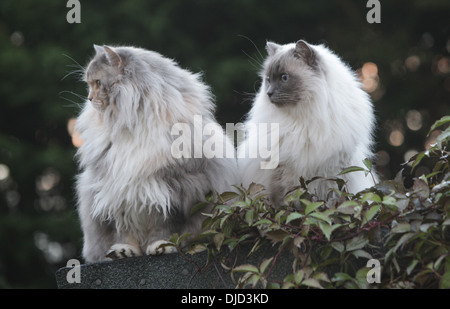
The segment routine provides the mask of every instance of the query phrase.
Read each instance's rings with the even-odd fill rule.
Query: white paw
[[[163,240],[158,240],[149,245],[146,250],[146,254],[149,255],[153,255],[168,254],[176,252],[177,250],[170,242]]]
[[[139,256],[142,255],[141,250],[131,245],[125,244],[116,244],[111,247],[106,256],[114,260],[123,258]]]

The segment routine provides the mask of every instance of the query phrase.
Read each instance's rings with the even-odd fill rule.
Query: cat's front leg
[[[119,259],[131,257],[141,256],[142,252],[140,248],[139,243],[137,239],[131,235],[127,234],[124,238],[124,242],[119,242],[111,246],[110,250],[106,253],[106,257],[110,258],[114,260]]]
[[[157,240],[147,246],[146,253],[148,255],[153,255],[168,254],[177,252],[177,250],[175,246],[174,246],[169,242],[165,240]]]
[[[92,200],[88,198],[92,195],[84,193],[80,199],[80,204],[78,210],[84,236],[83,249],[83,257],[87,263],[102,261],[106,259],[105,254],[110,246],[114,243],[116,232],[114,226],[105,222],[103,222],[92,217],[91,210]]]
[[[132,245],[126,244],[114,244],[107,253],[105,256],[114,260],[123,258],[140,256],[143,254],[142,253],[140,249]]]

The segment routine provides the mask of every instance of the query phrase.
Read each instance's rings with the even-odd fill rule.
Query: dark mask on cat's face
[[[288,50],[281,50],[281,46],[272,42],[268,42],[266,46],[269,56],[265,65],[263,86],[270,101],[274,104],[278,106],[294,105],[300,102],[305,91],[307,80],[304,78],[311,72],[317,70],[317,61],[316,56],[312,48],[303,41],[298,41],[292,49]],[[304,73],[308,70],[307,74]]]

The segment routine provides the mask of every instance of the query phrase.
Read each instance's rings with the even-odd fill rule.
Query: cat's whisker
[[[69,59],[74,63],[72,64],[65,65],[70,68],[75,68],[75,70],[69,71],[66,75],[65,74],[61,80],[63,80],[70,76],[74,75],[78,77],[78,80],[83,81],[84,79],[85,72],[85,68],[79,63],[74,59],[68,55],[66,54],[64,54],[62,55]]]
[[[265,57],[264,57],[255,43],[248,37],[244,35],[237,35],[239,36],[245,39],[246,39],[254,46],[260,57],[261,58],[256,60],[258,60],[257,63],[259,63],[261,65],[264,61]]]
[[[74,59],[68,55],[66,54],[64,54],[62,55],[68,58],[74,62],[74,66],[75,64],[78,68],[83,69],[85,68],[78,62]]]
[[[69,71],[67,74],[63,76],[61,80],[63,80],[72,75],[74,75],[78,77],[78,80],[82,80],[84,75],[84,70],[75,70],[73,71]]]
[[[257,70],[259,71],[262,67],[262,64],[256,59],[243,50],[241,50],[249,59],[249,63]]]
[[[65,107],[74,107],[74,106],[80,109],[81,110],[83,104],[87,101],[87,97],[76,93],[71,91],[62,91],[59,93],[59,97],[64,100],[69,102],[73,104],[71,105],[65,105]],[[80,99],[81,101],[82,102],[78,102],[71,99],[67,97],[63,96],[63,94],[69,94],[74,96]]]

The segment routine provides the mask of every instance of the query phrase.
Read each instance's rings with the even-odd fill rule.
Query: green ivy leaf
[[[400,223],[395,226],[395,227],[391,229],[391,233],[405,233],[411,231],[411,225],[408,223]]]
[[[245,214],[245,220],[249,226],[252,226],[254,216],[255,212],[253,209],[248,210]]]
[[[412,165],[412,172],[415,168],[421,161],[424,157],[424,156],[428,154],[428,152],[424,151],[426,152],[422,152],[413,157],[414,161]]]
[[[254,226],[256,226],[264,224],[268,225],[273,224],[271,223],[273,222],[268,219],[261,219],[254,223]]]
[[[352,166],[350,167],[349,167],[340,172],[338,175],[342,175],[353,172],[360,171],[365,171],[365,169],[361,167],[356,166]]]
[[[429,134],[436,129],[445,124],[449,122],[450,122],[450,116],[445,116],[435,122],[431,127],[428,133]]]
[[[318,280],[329,283],[331,282],[327,274],[323,272],[318,272],[313,275],[313,279],[314,278]]]
[[[397,251],[397,249],[401,246],[402,246],[408,242],[408,241],[416,234],[411,232],[403,235],[402,236],[398,241],[393,249],[393,251]]]
[[[209,205],[211,205],[211,203],[207,202],[200,202],[193,206],[190,211],[190,215],[192,216],[200,211],[201,211]]]
[[[323,205],[323,202],[309,202],[306,207],[305,211],[305,215],[307,215],[309,214],[318,208]],[[304,201],[303,199],[302,201]]]
[[[368,239],[366,239],[364,235],[359,235],[351,239],[346,242],[346,251],[353,251],[355,250],[364,248],[367,243],[368,243]]]
[[[294,283],[290,282],[283,282],[283,284],[281,288],[284,289],[288,289],[295,288],[295,287]]]
[[[383,199],[382,204],[386,206],[388,206],[388,208],[393,208],[395,210],[399,209],[398,208],[397,202],[395,198],[391,196],[384,196]]]
[[[367,273],[368,273],[370,269],[366,267],[363,267],[357,271],[356,276],[355,278],[359,287],[360,288],[364,289],[368,288]]]
[[[274,243],[282,242],[286,237],[290,237],[292,235],[288,232],[283,230],[274,230],[266,233],[266,237]]]
[[[297,285],[300,284],[303,279],[305,274],[303,270],[301,269],[297,271],[294,276],[294,280]]]
[[[407,268],[406,271],[407,274],[410,275],[416,266],[419,262],[417,259],[414,259]]]
[[[266,269],[267,269],[268,265],[270,265],[270,264],[273,259],[273,257],[266,259],[261,263],[260,268],[260,274],[264,274]]]
[[[207,250],[207,247],[203,244],[193,244],[195,245],[191,246],[187,252],[187,254],[193,255],[197,253],[203,252],[203,251]]]
[[[254,183],[252,182],[249,186],[248,192],[250,196],[254,196],[259,193],[263,191],[265,189],[263,185]]]
[[[233,272],[248,272],[256,274],[260,273],[259,272],[258,268],[256,266],[249,264],[244,264],[239,266],[238,266],[233,269]]]
[[[239,194],[235,192],[224,192],[219,196],[221,201],[224,203],[229,201],[235,198],[239,197]]]
[[[328,216],[323,213],[317,212],[312,212],[314,213],[310,213],[309,216],[326,222],[330,225],[332,224],[331,220]]]
[[[332,248],[333,248],[340,253],[341,253],[345,250],[345,246],[344,245],[342,242],[332,242],[331,244]]]
[[[287,216],[286,223],[287,224],[292,221],[296,219],[298,219],[302,217],[303,217],[303,215],[297,212],[294,212],[292,213]]]
[[[315,288],[322,289],[324,289],[323,288],[318,280],[313,278],[307,278],[301,282],[301,286],[302,285]]]
[[[363,218],[362,225],[364,225],[368,222],[375,217],[375,216],[379,211],[381,209],[381,205],[375,205],[371,207],[367,210],[368,211],[363,212]]]
[[[369,193],[365,193],[362,197],[361,202],[363,204],[366,202],[370,201],[378,203],[382,202],[381,201],[381,199],[379,195],[375,193],[371,192],[367,192]]]
[[[336,211],[337,211],[344,214],[350,215],[354,214],[355,210],[355,207],[359,205],[358,202],[354,201],[346,201],[337,207]]]
[[[225,238],[225,235],[223,233],[219,233],[215,235],[213,239],[214,239],[214,243],[218,251],[220,251],[220,249]]]
[[[372,256],[367,252],[361,249],[357,249],[359,250],[352,251],[351,254],[355,256],[357,258],[364,258],[368,260],[373,258],[372,257]]]
[[[450,127],[449,127],[436,138],[436,142],[439,148],[442,148],[442,144],[450,137]]]
[[[372,170],[372,162],[367,158],[363,160],[363,163],[367,168],[370,173]]]
[[[319,222],[319,226],[321,230],[328,240],[329,242],[331,238],[331,231],[332,233],[331,226],[331,225],[327,223],[323,222]]]

